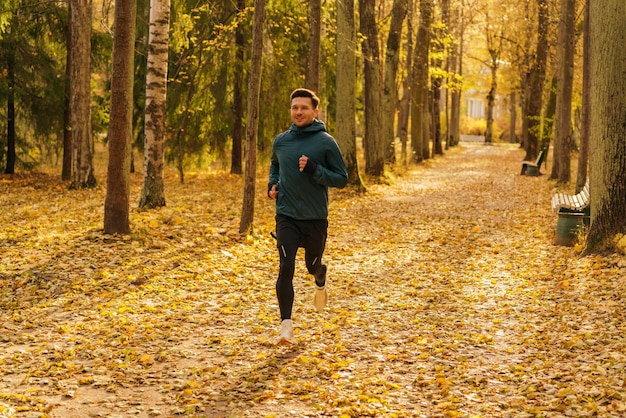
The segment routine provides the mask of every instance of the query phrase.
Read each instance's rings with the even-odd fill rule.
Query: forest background
[[[58,1],[2,0],[0,7],[1,62],[0,97],[6,105],[1,123],[7,135],[0,138],[0,159],[5,165],[5,173],[47,167],[60,171],[72,188],[92,187],[98,182],[93,173],[93,155],[107,143],[114,158],[109,158],[105,231],[128,233],[128,174],[138,166],[130,147],[144,154],[144,189],[138,205],[152,207],[165,205],[162,176],[163,164],[175,165],[182,183],[187,170],[217,169],[240,175],[248,167],[241,233],[252,230],[255,163],[267,161],[273,136],[288,126],[287,99],[292,88],[305,85],[322,96],[321,116],[342,148],[353,184],[365,189],[365,180],[377,182],[409,163],[419,163],[457,144],[462,133],[483,133],[486,142],[503,141],[519,142],[526,151],[525,160],[534,159],[542,148],[552,149],[555,163],[549,176],[565,186],[571,179],[571,153],[580,149],[576,189],[582,189],[589,171],[599,170],[591,179],[598,200],[592,201],[592,225],[587,243],[607,245],[622,228],[624,182],[620,162],[624,153],[613,133],[604,135],[602,117],[611,117],[597,106],[598,118],[591,115],[592,88],[593,40],[619,38],[619,23],[610,26],[602,16],[620,16],[621,6],[593,14],[582,0],[540,0],[517,2],[426,0],[303,2],[291,0],[219,1],[202,4],[179,0],[140,0],[116,9],[112,0]],[[603,56],[600,48],[594,64],[603,69],[616,55]],[[596,38],[589,28],[594,15],[601,22]],[[359,167],[356,148],[361,140],[365,158]],[[598,72],[610,84],[617,80],[605,70]],[[594,119],[599,125],[593,142],[589,142]],[[597,94],[598,103],[605,104],[612,91],[604,98]],[[598,157],[596,163],[588,165],[589,155]]]

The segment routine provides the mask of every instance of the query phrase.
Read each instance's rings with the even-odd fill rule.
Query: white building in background
[[[473,119],[485,119],[486,116],[485,101],[484,99],[472,97],[467,99],[467,117]]]
[[[487,99],[487,92],[480,92],[476,90],[472,90],[466,94],[466,98],[465,102],[467,110],[467,117],[471,119],[486,119]],[[500,94],[496,94],[495,103],[493,111],[493,117],[497,119],[505,115],[507,103]]]

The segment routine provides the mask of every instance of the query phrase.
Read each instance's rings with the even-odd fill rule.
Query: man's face
[[[308,126],[313,123],[318,114],[318,109],[314,109],[311,98],[305,97],[294,97],[291,102],[291,118],[293,123],[298,127],[304,127]]]

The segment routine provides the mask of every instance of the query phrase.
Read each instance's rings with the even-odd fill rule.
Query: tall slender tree
[[[412,101],[411,110],[411,140],[414,162],[419,162],[430,157],[429,151],[430,129],[429,106],[429,92],[428,73],[430,38],[430,27],[432,22],[433,4],[433,0],[420,0],[420,15],[419,26],[417,32],[412,73],[413,71],[413,85],[411,91],[411,97]]]
[[[68,17],[66,33],[66,63],[65,74],[66,78],[65,87],[65,102],[64,117],[63,140],[62,175],[61,176],[62,180],[67,181],[71,180],[72,162],[72,135],[70,118],[71,114],[70,98],[71,92],[70,88],[72,77],[72,34],[71,11],[71,3],[68,3]]]
[[[150,0],[150,21],[149,40],[146,82],[146,101],[144,131],[145,135],[143,184],[138,207],[146,207],[150,208],[166,206],[163,175],[164,161],[164,143],[166,136],[166,102],[167,82],[170,0]]]
[[[429,99],[430,107],[429,111],[430,115],[430,119],[432,146],[432,155],[443,155],[443,149],[441,136],[441,96],[443,81],[444,65],[443,60],[446,38],[444,28],[440,25],[436,25],[433,29],[433,33],[431,45],[432,57],[430,60],[430,65],[433,73],[430,78],[431,82]]]
[[[412,71],[405,71],[402,83],[402,96],[399,102],[399,111],[398,118],[397,135],[400,139],[401,145],[401,152],[402,164],[406,164],[408,152],[407,148],[409,133],[409,123],[411,108]],[[413,56],[413,7],[414,1],[410,0],[407,22],[407,31],[406,56],[404,68],[408,69],[412,68]]]
[[[320,56],[321,34],[321,0],[309,0],[309,14],[308,18],[309,22],[309,31],[310,35],[308,40],[307,57],[307,65],[305,81],[305,87],[306,87],[318,93],[320,88]]]
[[[551,178],[556,179],[561,183],[569,182],[571,175],[571,155],[573,144],[571,128],[571,117],[574,71],[575,42],[576,38],[575,30],[576,16],[576,0],[561,0],[559,33],[558,38],[557,80],[555,125],[554,136],[554,157],[555,163],[552,168]]]
[[[501,59],[503,39],[503,34],[505,22],[499,19],[497,21],[498,25],[494,25],[494,19],[488,13],[485,20],[485,37],[487,45],[487,51],[489,55],[489,59],[486,64],[490,71],[491,77],[489,91],[487,95],[487,117],[485,133],[485,143],[493,143],[494,108],[496,100],[497,88],[498,70],[500,65]]]
[[[391,163],[395,163],[396,158],[395,147],[395,134],[394,125],[398,99],[397,75],[398,71],[401,43],[402,27],[408,11],[408,0],[394,0],[391,14],[392,14],[385,52],[383,94],[383,130],[382,134],[385,147],[385,160]]]
[[[548,39],[549,17],[548,0],[536,0],[538,10],[537,39],[535,58],[532,64],[527,78],[528,92],[528,96],[525,104],[526,108],[525,114],[526,118],[526,129],[524,133],[526,139],[524,142],[526,149],[526,153],[525,160],[534,160],[538,154],[538,150],[539,140],[541,136],[541,117],[543,98],[543,90],[546,73],[547,58],[549,47]]]
[[[93,164],[93,154],[94,148],[91,124],[91,102],[90,98],[91,80],[91,40],[92,0],[71,0],[69,5],[70,17],[70,61],[71,65],[70,74],[69,116],[72,152],[71,188],[95,187],[96,181]]]
[[[8,92],[7,97],[7,149],[5,170],[5,174],[14,174],[16,161],[16,130],[15,93],[16,86],[15,77],[16,66],[15,60],[16,56],[14,46],[11,41],[6,43],[10,46],[5,49],[7,69],[7,88]],[[10,26],[14,27],[17,23],[17,13],[14,11]]]
[[[248,89],[246,135],[247,152],[244,179],[244,188],[242,212],[239,231],[241,234],[248,233],[252,233],[253,229],[255,191],[257,160],[256,162],[259,115],[259,106],[261,86],[261,80],[263,52],[263,28],[265,17],[265,0],[254,0],[254,15],[251,66],[248,78]]]
[[[363,54],[364,94],[364,108],[365,128],[364,141],[366,173],[373,176],[382,176],[384,172],[384,142],[382,136],[382,102],[381,79],[381,66],[378,39],[378,32],[375,17],[375,0],[359,0],[360,30],[363,36],[362,47]]]
[[[113,64],[111,86],[110,122],[108,133],[108,154],[107,187],[104,209],[104,233],[109,234],[130,234],[129,218],[130,174],[130,155],[132,140],[133,85],[134,75],[134,47],[136,18],[136,1],[117,2],[114,13],[114,21]]]
[[[235,31],[235,69],[233,81],[233,127],[231,157],[231,174],[243,174],[243,125],[244,109],[243,102],[244,98],[243,94],[244,90],[243,86],[244,80],[245,38],[245,26],[243,21],[243,17],[245,10],[245,0],[237,0],[237,27]]]
[[[355,23],[355,11],[354,0],[336,0],[337,14],[336,68],[336,119],[341,122],[336,125],[335,137],[342,151],[348,174],[350,183],[359,187],[363,187],[363,183],[359,173],[356,142],[356,100],[355,96],[356,86],[356,51],[357,47]]]
[[[453,35],[453,40],[447,62],[447,71],[448,77],[446,85],[450,95],[450,115],[449,126],[447,124],[446,147],[458,145],[460,138],[461,101],[463,66],[463,44],[465,29],[465,20],[463,8],[457,4],[456,7],[451,7],[450,12],[451,17],[447,26]]]
[[[583,62],[582,66],[583,70],[582,93],[581,126],[580,142],[578,166],[576,185],[576,193],[580,192],[583,188],[588,178],[590,135],[590,108],[589,104],[590,100],[590,53],[589,36],[590,30],[589,25],[590,15],[589,17],[590,0],[584,0],[583,46]]]

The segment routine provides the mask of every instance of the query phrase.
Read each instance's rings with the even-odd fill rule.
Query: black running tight
[[[299,248],[305,248],[305,262],[307,270],[310,274],[315,274],[322,265],[322,257],[325,248],[328,224],[327,220],[297,220],[281,215],[276,215],[276,226],[277,244],[280,260],[279,274],[276,284],[276,291],[282,319],[291,319],[294,298],[293,279],[295,271],[296,256]]]

